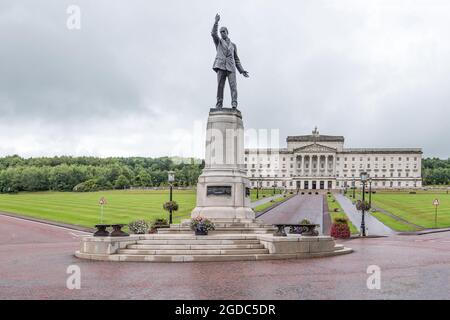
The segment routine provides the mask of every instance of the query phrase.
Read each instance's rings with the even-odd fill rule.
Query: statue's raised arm
[[[236,69],[245,77],[249,77],[248,72],[244,70],[237,54],[237,48],[235,44],[231,42],[230,38],[228,36],[228,29],[222,26],[218,33],[218,23],[220,19],[220,15],[216,14],[213,28],[211,33],[217,52],[213,67],[213,69],[217,74],[218,84],[216,108],[223,108],[223,94],[226,78],[228,78],[231,92],[231,97],[232,99],[231,104],[233,108],[237,108],[237,96],[236,73]]]
[[[216,14],[215,18],[215,22],[212,29],[211,34],[213,38],[214,44],[215,44],[217,48],[218,43],[219,45],[220,39],[218,33],[218,23],[220,19],[220,15],[218,14]]]

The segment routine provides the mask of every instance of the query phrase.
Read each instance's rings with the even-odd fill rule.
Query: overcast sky
[[[450,2],[429,0],[345,1],[264,1],[260,0],[194,1],[177,0],[165,1],[36,0],[29,1],[1,0],[0,8],[0,155],[17,154],[24,156],[83,155],[112,156],[152,156],[174,155],[204,157],[204,133],[208,110],[215,105],[216,77],[212,67],[216,52],[210,34],[216,12],[222,14],[220,24],[228,27],[231,40],[236,43],[243,67],[251,73],[248,79],[238,74],[239,108],[243,113],[245,128],[279,129],[280,146],[284,148],[286,135],[310,134],[316,124],[321,134],[344,135],[346,147],[422,147],[425,156],[450,157]],[[81,8],[81,30],[67,29],[67,7],[74,4]],[[230,105],[228,84],[225,89],[225,107]]]

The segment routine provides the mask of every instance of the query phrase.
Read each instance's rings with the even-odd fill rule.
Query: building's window
[[[261,164],[260,163],[259,168],[262,168],[263,165]]]
[[[271,163],[267,164],[267,168],[270,168],[270,164]]]
[[[290,168],[293,168],[293,164],[290,164]]]
[[[401,177],[401,173],[399,171],[398,176],[399,177]]]
[[[293,157],[290,158],[292,162],[294,159]]]
[[[252,164],[252,168],[255,168],[255,164]]]
[[[347,168],[347,164],[344,164],[344,168]]]
[[[285,161],[285,157],[283,157],[283,161]]]
[[[344,161],[347,161],[347,157],[346,158],[345,156]]]
[[[409,157],[408,158],[407,156],[406,161],[409,161]]]
[[[375,157],[375,161],[378,161],[378,157]]]
[[[256,175],[252,174],[252,178],[256,177],[254,176]]]
[[[370,168],[370,164],[371,163],[367,164],[367,168]]]
[[[399,157],[398,160],[401,161],[401,159],[403,158]]]
[[[352,161],[355,161],[355,157],[352,157]]]
[[[409,175],[408,171],[407,173],[406,171],[406,177],[410,176]]]
[[[246,156],[244,160],[245,160],[246,163],[247,161],[247,157]]]
[[[390,167],[390,168],[394,168],[394,166],[391,162]]]
[[[398,182],[398,186],[401,186],[401,182],[399,180]]]
[[[364,158],[360,157],[360,161],[363,161],[363,159]]]
[[[338,161],[341,159],[338,157],[335,159]]]
[[[393,172],[391,172],[390,175],[390,177],[393,177]]]
[[[245,168],[247,168],[247,164],[245,164]]]

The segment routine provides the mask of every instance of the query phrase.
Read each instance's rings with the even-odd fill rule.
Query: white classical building
[[[341,189],[354,186],[361,187],[359,179],[361,172],[366,171],[371,178],[371,187],[378,189],[405,188],[418,188],[422,186],[421,169],[421,160],[422,152],[421,148],[344,148],[344,136],[320,135],[316,127],[311,135],[287,136],[287,148],[275,149],[246,149],[244,160],[247,175],[251,182],[252,187],[270,188],[274,186],[292,189]]]

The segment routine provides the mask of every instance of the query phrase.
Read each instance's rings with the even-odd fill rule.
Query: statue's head
[[[228,29],[225,27],[221,27],[220,30],[220,34],[222,38],[223,40],[224,38],[224,40],[228,38]]]

